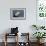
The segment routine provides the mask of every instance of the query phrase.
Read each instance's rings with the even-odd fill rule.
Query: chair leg
[[[5,40],[4,43],[5,41],[5,46],[7,46],[7,34],[5,34]]]
[[[5,46],[7,46],[7,41],[4,42]]]
[[[17,35],[17,46],[18,46],[18,33]]]

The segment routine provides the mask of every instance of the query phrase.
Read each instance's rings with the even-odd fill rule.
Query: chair
[[[19,43],[19,46],[30,46],[29,37],[29,33],[21,33],[22,41],[23,39],[27,39],[27,40]]]
[[[8,45],[7,38],[14,37],[12,36],[17,36],[15,39],[16,41],[17,39],[16,44],[16,46],[18,46],[18,31],[18,27],[14,28],[11,28],[11,33],[5,33],[5,46],[7,46]]]

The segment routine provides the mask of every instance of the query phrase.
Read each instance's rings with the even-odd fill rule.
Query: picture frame
[[[10,19],[13,20],[22,20],[26,19],[26,8],[10,8]]]

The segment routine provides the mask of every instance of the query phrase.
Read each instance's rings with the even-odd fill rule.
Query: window
[[[40,18],[43,17],[43,18],[46,17],[46,0],[38,0],[37,3],[37,14]]]

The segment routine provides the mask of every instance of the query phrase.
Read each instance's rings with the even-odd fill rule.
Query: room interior
[[[0,0],[0,46],[46,46],[46,1],[44,0]]]

